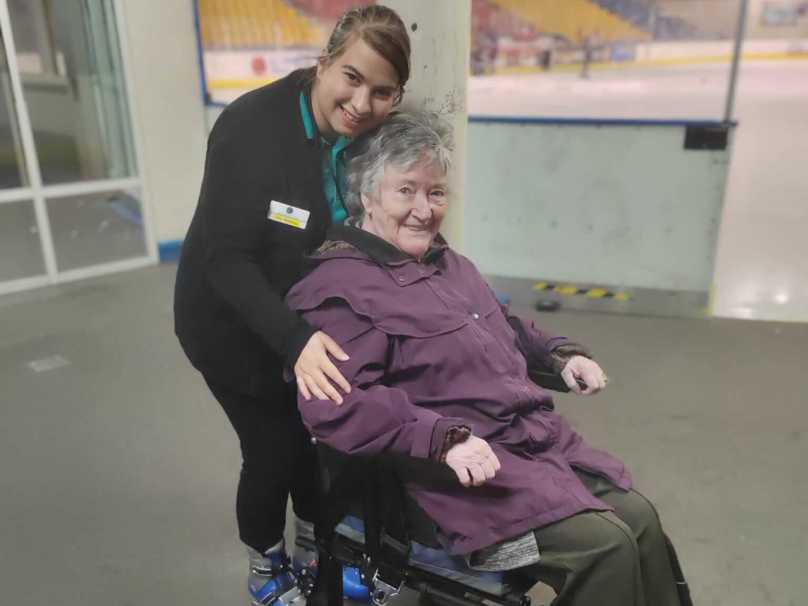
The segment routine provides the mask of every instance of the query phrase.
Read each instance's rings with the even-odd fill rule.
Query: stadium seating
[[[554,0],[491,0],[502,8],[513,13],[534,26],[537,30],[560,35],[574,42],[580,42],[583,36],[596,36],[601,42],[620,41],[640,41],[650,39],[650,34],[625,19],[589,0],[565,0],[561,2]]]
[[[534,25],[515,14],[502,8],[492,0],[472,0],[472,37],[481,31],[496,31],[498,35],[515,36],[519,32],[523,32],[526,28],[533,32],[538,32]]]
[[[594,0],[597,5],[621,18],[626,20],[638,27],[643,28],[647,28],[651,20],[651,9],[647,3],[640,0]]]
[[[272,48],[278,46],[318,46],[322,44],[324,35],[322,31],[282,0],[198,0],[202,45],[207,50],[220,50],[258,48]]]
[[[660,40],[704,38],[705,34],[692,24],[681,18],[664,14],[658,11],[655,15],[647,0],[594,0],[600,7],[637,26],[650,32],[654,39]]]
[[[330,26],[345,12],[349,9],[358,6],[372,4],[374,0],[288,0],[290,4],[302,13],[310,17],[318,20]]]

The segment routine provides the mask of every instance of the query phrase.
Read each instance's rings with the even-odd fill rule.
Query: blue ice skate
[[[250,562],[250,571],[248,579],[248,589],[251,601],[251,606],[305,606],[305,600],[291,567],[289,558],[283,548],[263,555],[248,547]]]
[[[346,598],[359,602],[365,603],[369,603],[371,600],[370,592],[368,586],[363,582],[360,570],[354,567],[343,566],[343,593]]]
[[[305,537],[298,536],[296,543],[295,556],[293,560],[293,570],[297,578],[299,587],[304,596],[309,596],[313,590],[318,570],[316,549],[313,541]],[[370,603],[370,592],[368,588],[363,582],[359,569],[353,567],[343,566],[343,595],[347,598],[357,602]]]

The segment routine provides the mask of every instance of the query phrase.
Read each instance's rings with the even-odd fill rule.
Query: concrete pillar
[[[184,237],[196,206],[204,163],[207,133],[196,50],[193,6],[191,2],[166,2],[162,0],[116,0],[116,7],[122,16],[123,28],[120,33],[122,49],[128,61],[129,94],[134,116],[134,128],[139,140],[141,165],[140,170],[145,196],[149,199],[153,232],[158,243],[174,242]]]
[[[451,183],[451,205],[441,231],[454,248],[462,251],[466,159],[467,153],[467,90],[469,67],[471,12],[471,0],[381,0],[383,4],[395,10],[408,26],[412,44],[411,73],[402,105],[402,109],[423,109],[439,112],[453,124],[455,146]]]

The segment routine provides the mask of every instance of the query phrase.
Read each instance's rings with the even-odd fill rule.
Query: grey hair
[[[345,203],[351,223],[359,221],[365,214],[361,199],[362,194],[369,196],[376,195],[385,170],[388,166],[407,171],[422,160],[439,165],[447,175],[451,167],[451,155],[453,148],[452,129],[450,124],[437,114],[429,112],[396,112],[379,127],[355,143],[355,151],[346,168],[347,193]]]

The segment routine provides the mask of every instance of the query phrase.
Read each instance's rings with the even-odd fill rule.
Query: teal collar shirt
[[[352,140],[340,135],[333,143],[321,136],[317,136],[316,125],[310,109],[306,93],[301,91],[299,101],[301,117],[303,122],[307,138],[311,140],[318,139],[322,152],[322,168],[324,195],[329,205],[332,222],[336,224],[343,223],[348,215],[345,203],[346,182],[345,177],[345,149],[351,144]]]

